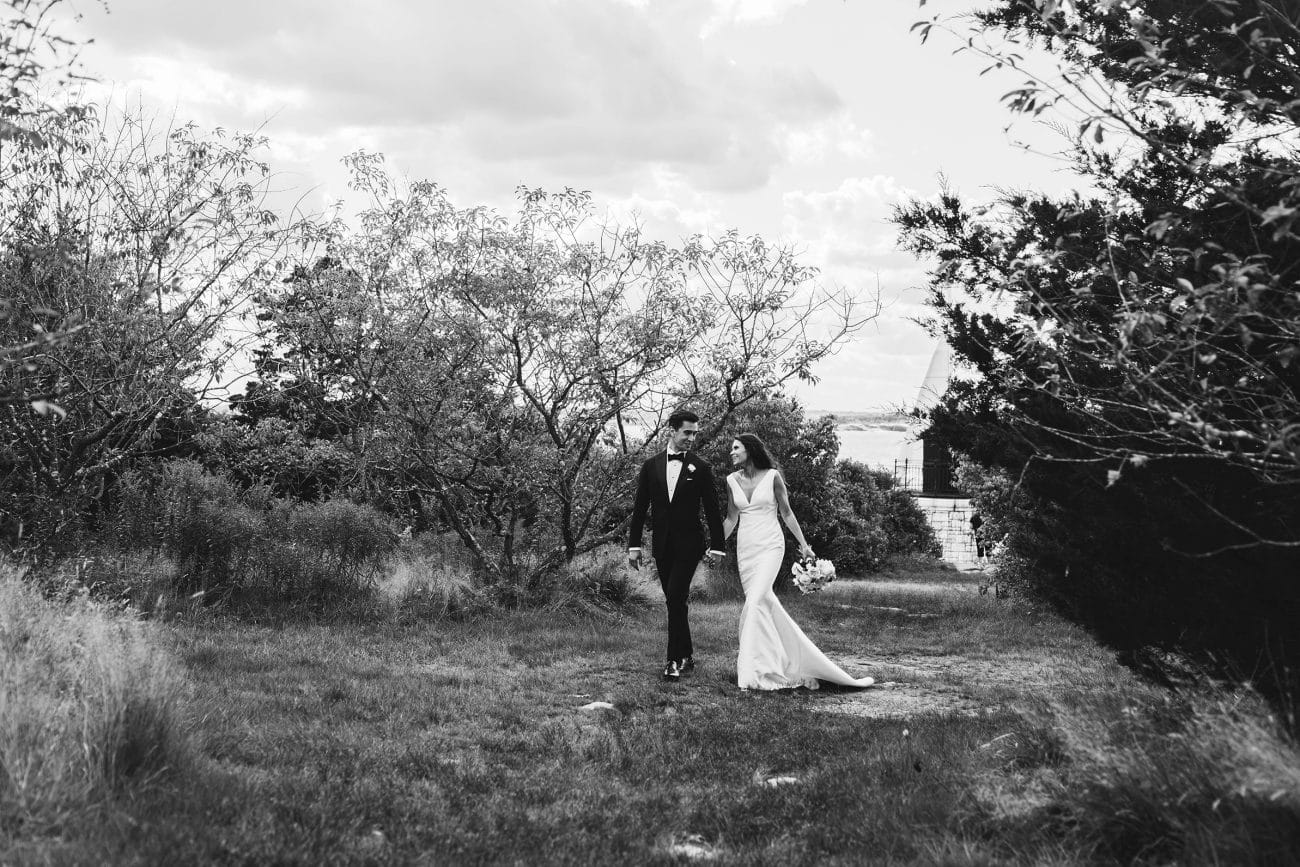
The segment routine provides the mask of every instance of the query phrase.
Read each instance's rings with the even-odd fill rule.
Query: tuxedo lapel
[[[671,502],[669,495],[667,483],[667,456],[665,451],[661,451],[655,459],[655,465],[654,478],[657,484],[662,497],[663,502],[667,504]]]

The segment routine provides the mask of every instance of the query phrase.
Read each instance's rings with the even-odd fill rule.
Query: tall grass
[[[1091,863],[1150,864],[1293,864],[1300,849],[1300,752],[1257,696],[1207,693],[1186,698],[1149,692],[1139,697],[1132,688],[1109,696],[1078,693],[1043,702],[1025,712],[1025,726],[987,744],[996,772],[973,786],[975,825],[1010,853],[1041,852],[1062,844]]]
[[[619,614],[647,606],[651,601],[641,577],[632,573],[627,563],[626,549],[620,545],[601,548],[579,556],[562,567],[555,576],[555,586],[549,606],[553,608],[574,608],[604,613]]]
[[[16,569],[0,564],[0,833],[0,838],[54,834],[88,808],[101,804],[114,795],[187,763],[191,755],[183,709],[184,684],[169,659],[152,640],[145,623],[79,597],[60,603],[48,602],[23,582]]]
[[[229,479],[192,462],[179,460],[125,474],[117,486],[115,505],[105,517],[93,557],[112,562],[131,556],[154,556],[172,563],[170,583],[174,597],[201,593],[210,600],[228,598],[258,606],[318,604],[367,595],[390,564],[397,537],[386,518],[371,506],[340,499],[312,502],[293,501],[274,496],[268,487],[240,488]],[[115,595],[137,601],[134,589],[125,586]],[[67,572],[65,563],[55,567]]]
[[[537,608],[604,614],[621,614],[645,606],[649,600],[639,576],[630,575],[623,547],[606,547],[579,556],[543,577],[524,594],[516,585],[487,584],[471,562],[457,553],[464,550],[455,539],[426,533],[404,544],[386,574],[376,582],[381,598],[402,614],[434,619],[464,619],[512,609]]]
[[[381,599],[400,616],[427,619],[461,619],[481,614],[489,609],[491,603],[481,579],[469,559],[461,555],[463,548],[456,539],[433,533],[424,533],[405,543],[384,574],[377,579],[376,586]]]

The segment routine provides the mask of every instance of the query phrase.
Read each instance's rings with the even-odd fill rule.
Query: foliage
[[[76,555],[44,565],[30,573],[35,587],[48,599],[64,601],[86,595],[98,601],[125,606],[144,616],[162,616],[185,605],[176,595],[178,568],[174,560],[165,553],[142,549],[117,549],[88,546]]]
[[[1103,416],[1119,416],[1117,430],[1139,441],[1114,447],[1098,436],[1085,439],[1096,453],[1128,460],[1192,454],[1240,468],[1266,486],[1300,484],[1300,364],[1300,298],[1294,290],[1299,236],[1292,230],[1300,208],[1296,177],[1300,165],[1299,112],[1293,95],[1300,78],[1300,31],[1293,11],[1257,0],[1197,5],[1170,2],[1080,3],[1071,11],[1020,1],[998,4],[983,21],[1056,46],[1073,65],[1122,90],[1083,118],[1100,141],[1104,126],[1122,133],[1139,149],[1134,155],[1077,147],[1079,164],[1115,202],[1107,208],[1088,202],[1075,222],[1083,243],[1063,245],[1024,275],[1031,286],[1072,275],[1076,286],[1091,285],[1114,320],[1096,328],[1087,305],[1054,310],[1055,292],[1041,293],[1031,312],[1059,321],[1060,342],[1113,365],[1113,391],[1104,396],[1086,376],[1076,389],[1070,383],[1068,364],[1060,365],[1056,389],[1068,402],[1101,401]],[[1240,522],[1241,544],[1286,544],[1285,525],[1262,532],[1250,520]],[[1039,102],[1047,95],[1039,87],[1021,98]]]
[[[80,76],[76,55],[79,45],[58,31],[57,10],[62,0],[5,0],[0,6],[0,142],[22,145],[39,145],[44,142],[37,129],[41,119],[60,112],[59,108],[40,99],[39,88],[62,88]]]
[[[124,792],[139,788],[165,771],[185,771],[192,760],[188,721],[184,710],[185,688],[176,667],[143,623],[78,596],[61,604],[46,601],[9,565],[0,565],[0,839],[11,840],[19,836],[56,837],[83,823],[92,809]]]
[[[195,455],[213,473],[227,477],[241,487],[265,486],[277,496],[298,500],[318,500],[347,490],[347,483],[355,469],[351,454],[337,442],[330,439],[309,437],[302,429],[279,417],[267,416],[252,423],[228,417],[211,418],[192,436]]]
[[[836,466],[836,476],[848,505],[847,514],[868,528],[868,532],[860,532],[837,538],[832,550],[845,572],[874,572],[882,568],[891,560],[909,555],[938,558],[942,552],[933,528],[911,494],[896,486],[893,476],[888,472],[848,459],[841,459]]]
[[[17,146],[0,150],[0,347],[0,415],[0,529],[10,547],[45,564],[69,556],[124,519],[124,504],[158,483],[169,510],[157,527],[134,526],[144,553],[174,566],[176,589],[222,595],[259,586],[277,597],[314,596],[327,585],[328,559],[351,564],[355,552],[295,554],[335,506],[299,506],[289,501],[364,501],[420,533],[454,532],[501,598],[531,599],[553,584],[559,567],[620,537],[634,467],[672,409],[691,403],[718,427],[747,402],[793,379],[813,380],[813,368],[870,318],[848,293],[825,292],[790,250],[730,232],[669,246],[643,237],[640,227],[599,221],[589,194],[521,189],[515,214],[456,208],[432,182],[397,185],[376,155],[348,157],[354,189],[368,201],[355,226],[338,219],[290,224],[265,207],[269,175],[258,136],[200,132],[190,123],[159,130],[146,118],[104,110],[44,111],[31,106],[27,86],[47,64],[8,39],[0,69],[17,76],[6,98],[20,101],[26,132]],[[256,375],[227,418],[211,409],[231,365],[241,364],[251,339]],[[134,553],[114,548],[73,573],[118,589],[114,569]],[[56,2],[12,2],[10,8],[33,19],[14,26],[58,46],[44,19]],[[169,482],[148,465],[156,458],[196,458],[239,490],[181,468]],[[341,587],[370,580],[343,570]],[[263,527],[274,526],[285,541],[273,545]]]
[[[624,614],[647,606],[650,602],[639,574],[628,569],[626,548],[620,543],[591,552],[566,564],[557,575],[557,592],[550,604],[555,607],[570,608],[606,614]]]
[[[5,0],[0,5],[0,152],[40,151],[51,144],[36,127],[51,119],[73,121],[85,115],[86,107],[73,103],[61,109],[39,98],[37,89],[63,86],[77,76],[75,51],[78,46],[60,33],[55,25],[55,12],[61,0]],[[28,397],[22,383],[23,374],[31,370],[30,358],[70,337],[82,327],[75,319],[59,322],[56,312],[42,309],[25,310],[5,291],[0,291],[0,320],[5,336],[0,345],[0,404],[28,401],[35,410],[49,412],[53,406],[40,397]],[[0,189],[10,182],[9,172],[0,158]]]
[[[159,134],[142,117],[87,115],[38,117],[51,144],[0,151],[0,289],[14,315],[0,322],[0,344],[27,346],[4,371],[0,391],[14,397],[0,404],[4,420],[0,443],[0,499],[6,541],[37,551],[76,545],[81,519],[99,507],[116,474],[162,447],[159,428],[190,416],[239,347],[232,337],[232,323],[285,235],[275,216],[263,208],[268,169],[256,156],[264,142],[253,136],[204,135],[188,124]],[[66,332],[58,342],[28,342],[32,322]]]
[[[203,594],[211,602],[230,598],[267,603],[284,602],[317,604],[369,589],[384,571],[397,540],[383,515],[373,508],[336,498],[313,503],[278,499],[265,487],[240,489],[227,478],[207,472],[195,462],[176,460],[129,471],[119,480],[115,504],[104,517],[99,543],[107,552],[153,551],[175,563],[173,595]]]
[[[330,255],[297,266],[280,292],[265,291],[258,303],[274,334],[257,355],[257,379],[236,402],[238,416],[256,423],[273,415],[295,426],[307,439],[329,439],[350,453],[354,494],[406,514],[416,532],[446,527],[457,534],[491,581],[532,585],[559,565],[621,536],[616,514],[627,496],[641,449],[656,438],[668,410],[689,402],[720,424],[738,407],[789,378],[811,377],[811,367],[863,323],[850,300],[824,294],[789,251],[731,233],[716,241],[693,237],[677,249],[642,237],[639,227],[595,223],[589,195],[572,191],[554,195],[521,188],[519,209],[511,219],[481,208],[457,209],[434,183],[418,182],[399,190],[375,155],[351,156],[354,187],[371,200],[356,230],[337,222],[321,228],[320,241]],[[812,319],[831,312],[838,318],[820,337],[811,328]]]
[[[980,380],[954,384],[932,416],[932,430],[956,450],[1014,480],[991,507],[1007,536],[1004,562],[1028,576],[1044,597],[1128,651],[1151,645],[1199,653],[1219,666],[1252,677],[1276,697],[1293,691],[1300,651],[1287,636],[1300,568],[1300,426],[1300,387],[1296,237],[1291,230],[1299,158],[1289,85],[1297,73],[1295,24],[1265,3],[1080,2],[1068,4],[1011,0],[993,6],[975,19],[985,32],[1054,49],[1064,61],[1060,80],[1034,79],[1007,97],[1013,109],[1037,115],[1049,112],[1078,125],[1070,146],[1075,166],[1097,192],[1061,199],[1010,192],[990,206],[973,207],[948,190],[932,203],[914,203],[895,214],[906,248],[929,258],[936,325]],[[1021,66],[1012,48],[989,49],[973,38],[967,45],[1006,65]]]

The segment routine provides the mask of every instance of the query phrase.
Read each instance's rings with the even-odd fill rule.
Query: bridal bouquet
[[[809,559],[797,562],[792,565],[793,583],[802,593],[810,593],[819,590],[835,578],[835,568],[832,561],[824,559]]]

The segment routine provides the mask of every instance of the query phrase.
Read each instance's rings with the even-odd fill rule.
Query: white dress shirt
[[[666,477],[669,501],[672,501],[678,481],[685,463],[685,452],[676,452],[669,448],[666,453],[670,456],[679,454],[683,456],[683,460],[668,460],[666,468]]]

